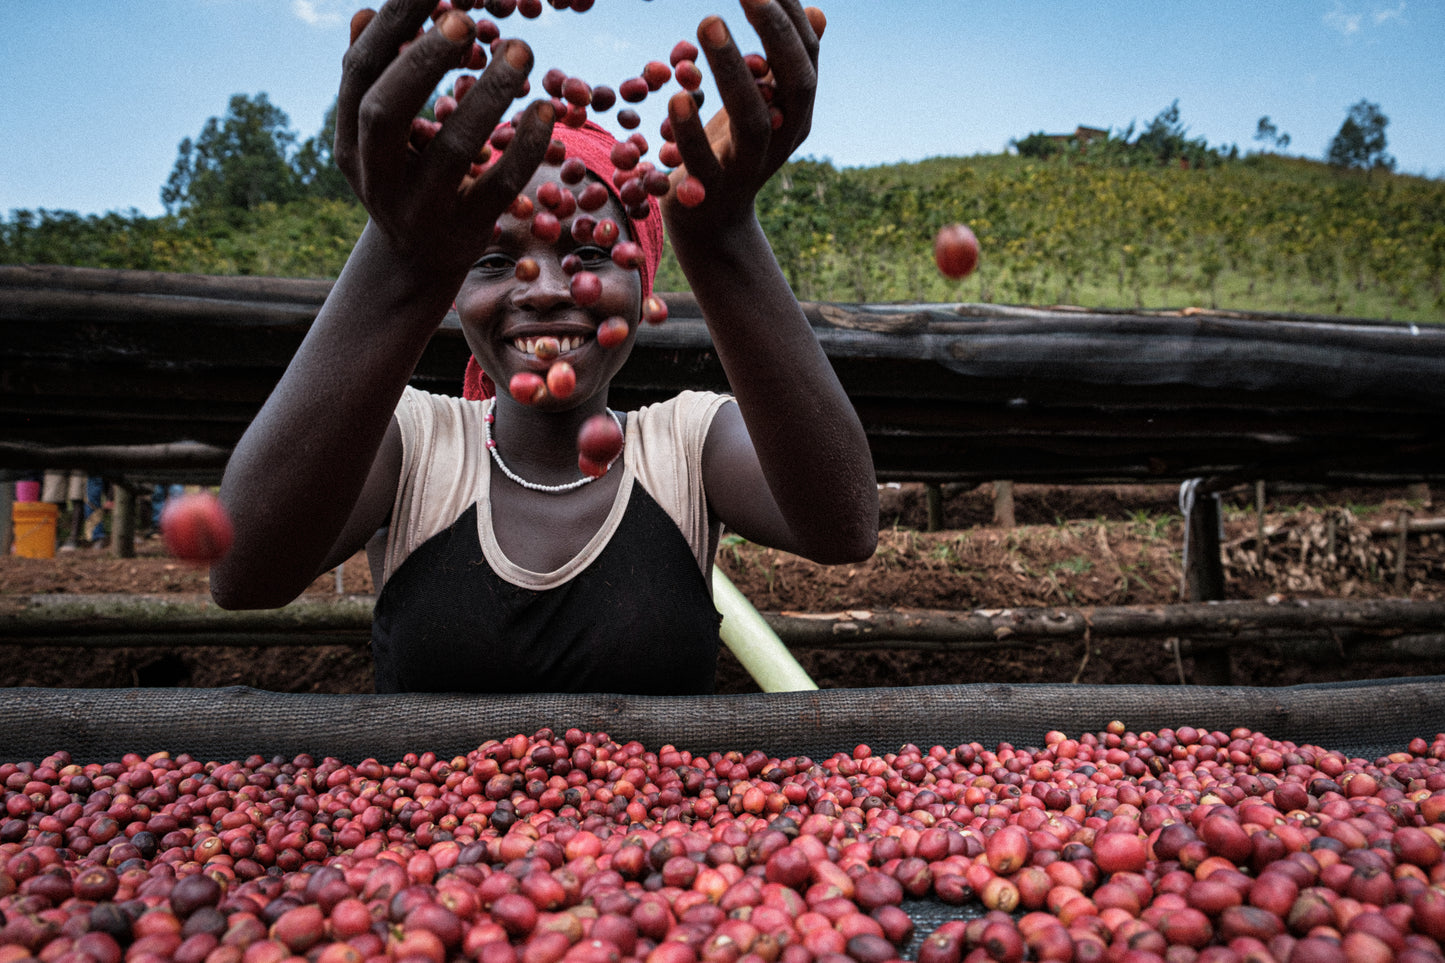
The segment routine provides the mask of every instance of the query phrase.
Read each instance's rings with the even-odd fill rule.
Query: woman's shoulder
[[[428,434],[445,426],[454,426],[464,429],[473,422],[480,422],[485,410],[485,402],[466,399],[456,396],[431,392],[408,385],[404,390],[396,408],[396,418],[405,435]]]
[[[731,395],[708,391],[686,390],[666,400],[642,407],[631,413],[642,425],[669,426],[675,428],[684,428],[688,426],[700,426],[704,429],[721,406],[733,400]]]
[[[478,410],[484,407],[485,401],[467,399],[454,395],[432,392],[408,384],[403,390],[399,405],[424,406],[440,410],[461,410],[474,408]]]

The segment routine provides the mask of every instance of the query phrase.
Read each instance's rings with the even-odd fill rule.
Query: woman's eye
[[[472,270],[487,273],[502,273],[512,270],[515,264],[515,260],[507,255],[499,253],[493,253],[485,255],[474,263]]]
[[[610,259],[610,252],[601,246],[588,245],[576,248],[573,253],[584,263],[595,264]]]

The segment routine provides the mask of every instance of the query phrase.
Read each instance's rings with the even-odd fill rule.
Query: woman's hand
[[[816,88],[819,41],[827,20],[817,8],[803,8],[797,0],[741,0],[745,15],[761,39],[771,73],[760,79],[754,76],[721,17],[706,17],[698,27],[698,38],[722,97],[723,107],[703,126],[691,94],[682,91],[669,100],[669,117],[683,165],[672,173],[673,188],[663,205],[671,233],[716,230],[718,223],[751,216],[756,194],[804,141],[810,129]],[[678,186],[688,177],[696,178],[706,191],[702,203],[689,207],[678,199]]]
[[[488,66],[430,142],[420,151],[408,141],[412,121],[446,73],[467,61],[476,30],[469,16],[455,9],[444,14],[433,28],[418,37],[436,0],[389,0],[376,14],[364,9],[353,20],[353,42],[345,57],[338,101],[334,153],[337,163],[392,249],[418,269],[459,277],[489,242],[493,224],[538,168],[550,140],[554,108],[546,101],[532,104],[517,125],[516,135],[498,162],[475,175],[470,172],[493,131],[522,90],[534,58],[526,44],[514,39],[499,46]]]

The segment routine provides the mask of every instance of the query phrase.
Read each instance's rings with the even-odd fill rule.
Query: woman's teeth
[[[551,337],[519,338],[514,340],[514,345],[518,351],[548,359],[555,357],[561,353],[577,349],[581,347],[585,339],[579,335],[561,338]]]

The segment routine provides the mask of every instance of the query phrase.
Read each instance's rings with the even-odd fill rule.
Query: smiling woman
[[[386,529],[372,644],[379,691],[559,691],[701,693],[713,690],[719,637],[709,575],[723,526],[753,541],[826,563],[861,560],[877,540],[877,488],[863,428],[780,270],[754,213],[756,194],[801,143],[810,125],[821,15],[790,0],[746,0],[743,9],[761,41],[773,76],[764,92],[720,18],[707,17],[698,29],[726,108],[704,126],[694,97],[682,91],[669,102],[672,176],[638,166],[639,143],[619,143],[591,124],[557,123],[554,103],[535,102],[509,123],[500,122],[531,68],[531,52],[519,41],[500,41],[483,75],[421,143],[406,137],[427,94],[476,36],[470,19],[454,10],[412,42],[434,6],[424,0],[392,0],[374,18],[357,21],[338,100],[336,158],[372,218],[299,351],[228,464],[221,494],[237,525],[234,549],[213,568],[212,593],[226,607],[279,606]],[[633,412],[612,411],[607,394],[642,322],[663,320],[650,290],[661,252],[664,219],[733,394],[691,391]],[[407,386],[416,360],[452,302],[473,355],[463,399],[431,394]],[[582,429],[600,426],[601,445],[578,452]]]

